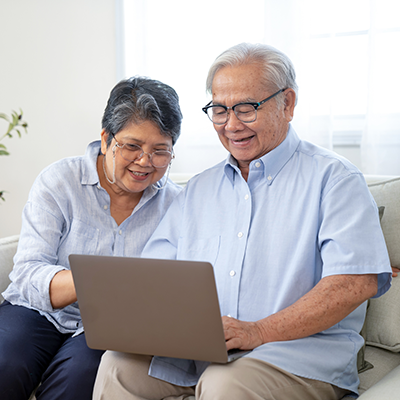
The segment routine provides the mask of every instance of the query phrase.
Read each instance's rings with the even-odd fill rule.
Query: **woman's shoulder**
[[[44,168],[39,174],[37,180],[44,180],[49,183],[60,181],[68,182],[70,178],[76,177],[77,174],[81,175],[80,174],[84,160],[84,156],[72,156],[74,157],[69,157],[58,160]]]
[[[72,156],[66,157],[54,162],[43,169],[38,176],[37,181],[46,181],[49,185],[60,183],[66,185],[70,184],[81,183],[83,179],[95,184],[98,180],[98,177],[96,165],[98,153],[99,153],[99,141],[89,143],[85,155]]]
[[[50,164],[43,169],[38,176],[44,175],[47,177],[50,175],[56,175],[56,177],[63,177],[80,172],[84,169],[91,169],[96,170],[96,162],[99,151],[100,145],[100,141],[94,141],[88,145],[86,152],[84,155],[69,156],[56,161]]]

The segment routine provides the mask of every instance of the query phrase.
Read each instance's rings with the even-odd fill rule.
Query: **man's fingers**
[[[228,351],[232,349],[240,349],[241,345],[241,340],[238,338],[233,338],[226,341],[227,352]]]

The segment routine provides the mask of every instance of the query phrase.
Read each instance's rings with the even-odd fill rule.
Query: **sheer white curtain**
[[[400,72],[400,5],[398,0],[254,0],[245,4],[242,0],[204,0],[200,2],[180,0],[124,0],[124,76],[146,75],[174,86],[180,96],[184,119],[181,136],[175,149],[177,157],[172,172],[198,172],[224,158],[227,154],[219,142],[211,124],[201,109],[209,100],[205,92],[205,81],[208,68],[218,54],[230,46],[244,41],[268,43],[285,52],[292,60],[296,69],[299,87],[299,100],[293,124],[301,137],[341,153],[349,158],[365,173],[400,174],[400,102],[398,98],[400,83],[396,73]]]
[[[306,56],[301,58],[297,69],[304,81],[307,97],[304,102],[308,108],[308,112],[302,109],[303,126],[310,140],[345,154],[358,154],[355,161],[364,173],[377,174],[400,174],[400,101],[397,95],[400,89],[400,82],[397,76],[400,71],[400,2],[396,0],[343,0],[329,1],[309,0],[304,3],[302,19],[303,38],[298,45]]]
[[[400,81],[399,77],[400,71],[400,2],[396,0],[372,0],[370,13],[371,17],[371,22],[369,40],[368,69],[368,98],[365,128],[363,132],[362,151],[363,168],[368,173],[379,173],[400,174]]]

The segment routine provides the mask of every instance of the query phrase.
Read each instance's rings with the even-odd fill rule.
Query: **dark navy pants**
[[[0,399],[15,400],[28,399],[32,391],[41,383],[36,393],[37,400],[53,400],[57,399],[68,400],[91,400],[94,382],[103,351],[88,348],[84,333],[74,337],[70,334],[62,334],[44,317],[34,310],[4,302],[0,306]]]

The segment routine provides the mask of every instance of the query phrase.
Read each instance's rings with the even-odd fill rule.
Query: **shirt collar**
[[[97,159],[101,151],[101,141],[97,140],[90,143],[87,148],[84,157],[84,161],[82,166],[82,170],[81,185],[95,185],[99,183],[99,177],[97,171]]]
[[[270,186],[280,171],[293,155],[298,147],[300,140],[291,124],[289,124],[289,128],[286,137],[282,143],[274,149],[258,159],[253,160],[250,164],[249,177],[251,174],[252,166],[258,163],[262,163],[264,170],[264,174]],[[233,185],[236,173],[240,174],[240,170],[237,164],[237,162],[231,154],[229,154],[225,162],[224,170],[227,177]]]

